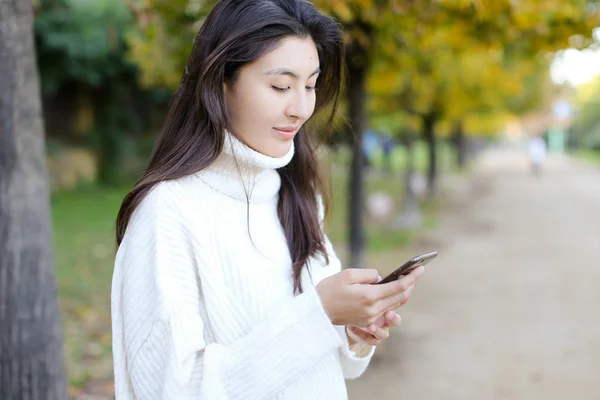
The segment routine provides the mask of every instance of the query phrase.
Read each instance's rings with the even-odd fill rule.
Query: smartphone
[[[378,284],[384,284],[398,279],[403,276],[407,275],[415,269],[422,265],[426,264],[436,257],[438,253],[435,251],[423,254],[414,257],[409,260],[400,267],[377,283]]]

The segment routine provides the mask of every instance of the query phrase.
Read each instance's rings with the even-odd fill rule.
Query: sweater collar
[[[215,162],[201,172],[200,176],[203,181],[214,189],[228,196],[253,203],[259,203],[272,200],[278,195],[281,184],[280,176],[276,170],[289,164],[294,154],[294,144],[293,140],[289,152],[280,158],[271,157],[253,150],[228,131],[225,131],[224,144],[223,150]]]

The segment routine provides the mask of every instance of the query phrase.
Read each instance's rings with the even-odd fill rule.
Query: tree
[[[353,156],[349,173],[348,208],[348,224],[349,228],[348,245],[350,256],[349,266],[361,268],[364,264],[364,248],[365,240],[363,211],[364,207],[364,189],[363,185],[364,157],[362,147],[363,132],[369,127],[366,103],[367,99],[367,80],[372,68],[375,48],[374,44],[381,36],[382,28],[387,27],[397,20],[393,19],[402,12],[401,8],[394,5],[395,1],[353,0],[338,0],[334,1],[318,0],[314,3],[324,12],[334,17],[343,24],[346,38],[346,75],[345,80],[346,86],[347,116],[349,123],[347,135],[351,140]]]
[[[5,0],[0,3],[0,94],[0,389],[0,399],[5,400],[39,399],[50,400],[67,399],[59,311],[54,274],[54,256],[52,248],[48,182],[45,163],[39,80],[35,59],[32,26],[32,4],[26,0]]]
[[[436,126],[441,122],[455,121],[455,139],[461,152],[463,147],[462,121],[474,114],[509,111],[519,114],[540,105],[548,67],[547,53],[568,46],[575,34],[580,47],[590,42],[592,29],[600,22],[600,12],[594,3],[581,0],[537,2],[484,1],[422,0],[405,7],[401,28],[396,30],[396,46],[381,45],[378,77],[372,87],[377,96],[386,96],[387,108],[397,107],[421,119],[422,133],[429,146],[428,192],[435,193],[437,177]]]
[[[575,106],[577,111],[574,122],[569,131],[569,143],[571,147],[591,149],[594,150],[600,150],[600,117],[597,112],[600,108],[600,76],[577,89]]]
[[[128,177],[123,176],[125,153],[127,135],[139,130],[142,126],[138,113],[141,105],[148,102],[149,93],[142,93],[137,84],[137,67],[126,58],[127,50],[125,35],[133,26],[130,10],[119,0],[106,0],[95,2],[84,2],[76,0],[45,0],[38,8],[35,26],[38,63],[42,80],[42,91],[46,101],[51,102],[55,96],[66,88],[70,94],[85,100],[94,124],[84,132],[86,141],[94,147],[98,157],[99,181],[106,184],[118,184]]]
[[[434,192],[437,173],[436,126],[444,120],[466,121],[471,115],[481,113],[481,104],[476,101],[479,93],[473,95],[468,105],[456,110],[452,107],[462,103],[455,98],[462,92],[455,82],[457,72],[468,81],[469,75],[454,65],[461,57],[474,53],[483,61],[490,53],[499,59],[486,60],[486,66],[497,64],[493,71],[502,70],[502,64],[528,54],[533,58],[565,46],[570,36],[579,33],[587,35],[598,20],[594,5],[584,0],[513,1],[435,0],[404,1],[394,0],[314,0],[315,5],[324,12],[335,17],[343,25],[347,45],[345,106],[348,126],[346,137],[353,139],[353,159],[350,171],[349,205],[348,209],[350,265],[360,267],[363,263],[364,234],[363,221],[362,133],[370,125],[368,121],[370,114],[365,104],[381,94],[374,93],[369,82],[371,75],[380,73],[375,67],[383,57],[394,72],[395,80],[381,80],[382,86],[395,100],[385,99],[386,109],[393,111],[392,105],[419,118],[423,137],[429,142],[430,164],[428,176],[430,192]],[[187,52],[194,34],[214,0],[199,1],[179,0],[145,0],[143,8],[135,5],[141,2],[129,0],[145,35],[131,35],[132,56],[140,63],[145,83],[176,87],[185,63]],[[491,78],[490,72],[475,64],[476,77]],[[495,87],[473,84],[492,99]],[[457,123],[457,143],[462,143],[461,125]],[[508,88],[514,90],[514,78]]]
[[[131,11],[137,24],[137,29],[130,31],[127,37],[130,58],[140,67],[141,84],[146,87],[163,87],[175,91],[179,85],[195,37],[208,13],[216,5],[217,0],[146,0],[142,1],[132,0],[125,1]]]

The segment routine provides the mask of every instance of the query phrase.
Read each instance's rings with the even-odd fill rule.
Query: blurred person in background
[[[112,325],[116,399],[347,399],[345,379],[357,378],[365,371],[376,347],[389,336],[389,330],[401,321],[395,310],[407,302],[424,267],[399,280],[381,285],[372,285],[380,279],[375,269],[343,269],[323,229],[327,191],[319,174],[315,138],[305,122],[323,110],[332,110],[323,129],[329,130],[339,97],[344,51],[342,35],[336,22],[302,0],[222,0],[211,10],[195,40],[180,86],[171,104],[162,131],[145,172],[123,202],[116,223],[117,252],[112,284]]]
[[[396,141],[393,137],[383,136],[382,140],[383,162],[385,173],[391,173],[393,168],[392,165],[392,153],[396,145]]]
[[[363,167],[367,169],[371,168],[373,164],[373,160],[379,148],[380,144],[380,137],[375,131],[371,130],[366,130],[362,136],[362,142],[363,162]]]
[[[530,138],[528,142],[527,149],[529,161],[531,168],[533,174],[537,176],[541,174],[542,165],[546,157],[547,149],[546,142],[541,136],[535,136]]]

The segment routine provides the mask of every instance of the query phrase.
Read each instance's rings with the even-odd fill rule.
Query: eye
[[[311,91],[317,91],[318,89],[316,87],[306,86],[306,90]]]
[[[272,88],[276,91],[281,93],[286,92],[289,88],[290,87],[284,88],[282,88],[272,85]]]

